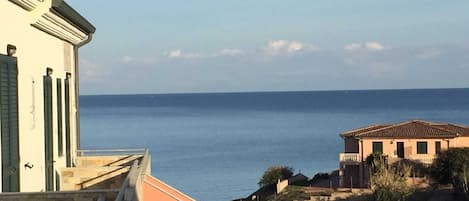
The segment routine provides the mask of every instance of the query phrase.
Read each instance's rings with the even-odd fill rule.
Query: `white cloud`
[[[89,60],[85,59],[80,59],[80,64],[79,68],[80,70],[80,75],[83,80],[87,81],[96,80],[104,76],[104,72],[103,67]]]
[[[304,47],[305,46],[301,43],[293,41],[294,42],[291,42],[288,46],[288,47],[287,51],[291,53],[292,52],[294,52],[302,50]]]
[[[384,46],[377,42],[366,42],[365,44],[365,48],[369,50],[377,51],[385,49],[384,48]]]
[[[344,50],[353,51],[353,50],[357,50],[362,48],[362,44],[358,43],[353,43],[346,45],[344,48]]]
[[[313,46],[308,46],[300,42],[295,41],[283,40],[273,40],[268,42],[266,46],[264,47],[264,51],[268,54],[272,55],[285,54],[291,54],[308,50],[315,50],[319,49]]]
[[[200,54],[194,53],[186,53],[179,49],[177,50],[173,50],[166,53],[166,55],[168,58],[175,59],[181,58],[185,59],[196,58],[200,58],[201,56]]]
[[[225,56],[236,56],[241,55],[245,53],[243,50],[239,49],[235,49],[225,48],[226,49],[222,49],[218,55]]]
[[[167,56],[170,58],[176,58],[181,57],[182,53],[182,51],[180,50],[174,50],[169,52],[168,51]]]
[[[134,61],[136,59],[130,56],[125,56],[121,58],[120,62],[125,63],[129,63]]]
[[[343,49],[347,51],[358,51],[362,50],[373,51],[379,51],[385,49],[383,45],[377,42],[367,42],[363,43],[352,43],[345,45]]]

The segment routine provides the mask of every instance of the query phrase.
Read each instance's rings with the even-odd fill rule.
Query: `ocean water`
[[[200,201],[226,201],[246,196],[256,189],[259,177],[267,167],[274,165],[287,165],[310,177],[319,172],[328,172],[338,168],[338,155],[343,149],[343,140],[338,136],[340,132],[377,123],[399,122],[414,119],[449,122],[469,125],[469,89],[429,89],[425,90],[378,90],[356,91],[282,92],[248,93],[178,94],[81,96],[81,135],[83,148],[126,148],[149,147],[152,155],[152,174]]]

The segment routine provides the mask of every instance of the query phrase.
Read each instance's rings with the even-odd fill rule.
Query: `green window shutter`
[[[2,178],[2,192],[19,192],[20,188],[19,179],[19,155],[18,110],[18,98],[17,75],[18,77],[17,60],[15,57],[0,55],[0,109],[1,117],[0,115],[1,134]]]
[[[441,142],[440,141],[436,141],[435,144],[435,154],[440,154],[441,152]]]
[[[53,165],[54,161],[53,156],[53,134],[52,101],[52,80],[50,76],[43,76],[44,98],[44,113],[45,145],[45,173],[46,187],[46,191],[53,191],[53,185],[54,169]]]
[[[57,129],[58,150],[58,154],[59,156],[63,156],[63,126],[62,121],[63,123],[62,106],[62,81],[59,77],[57,80]]]
[[[65,104],[65,138],[66,144],[65,142],[66,148],[66,161],[67,167],[72,167],[71,154],[71,146],[70,119],[70,80],[71,79],[67,78],[65,80],[65,88],[64,92]]]
[[[421,141],[417,142],[417,154],[425,154],[429,153],[427,151],[427,142],[425,141]]]
[[[383,143],[381,142],[372,142],[372,149],[373,153],[383,153]]]

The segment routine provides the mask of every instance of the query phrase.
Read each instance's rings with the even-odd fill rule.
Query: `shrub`
[[[410,166],[404,164],[395,166],[388,166],[385,161],[383,156],[377,155],[373,155],[367,158],[373,161],[369,161],[370,167],[370,186],[373,191],[373,196],[376,201],[404,201],[408,196],[412,194],[413,190],[407,186],[406,181],[410,174],[411,170]]]
[[[327,180],[331,177],[330,176],[328,173],[319,173],[315,174],[313,178],[310,181],[310,183],[314,184],[315,183],[321,180]]]
[[[454,187],[457,192],[464,194],[469,200],[469,148],[467,147],[465,148],[452,148],[440,154],[433,164],[431,174],[433,178],[437,181],[442,184],[447,184],[451,183]]]
[[[293,174],[293,168],[286,166],[273,166],[271,167],[270,167],[265,171],[261,177],[259,182],[257,183],[261,186],[267,185],[269,184],[273,184],[277,183],[278,180],[282,180],[290,178]]]
[[[372,174],[378,171],[381,166],[386,167],[387,167],[387,156],[383,155],[382,154],[382,153],[377,152],[371,154],[366,158],[366,162]]]

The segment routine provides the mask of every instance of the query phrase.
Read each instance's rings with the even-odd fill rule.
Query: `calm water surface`
[[[450,122],[469,125],[469,89],[433,89],[431,90],[389,90],[355,91],[291,92],[239,93],[196,94],[81,96],[81,135],[83,148],[124,148],[149,147],[152,155],[152,174],[172,185],[200,201],[225,201],[246,196],[256,189],[259,177],[266,168],[272,165],[288,165],[311,177],[318,172],[328,172],[338,167],[338,155],[343,148],[343,142],[339,136],[340,132],[370,124],[396,122],[413,119]]]

